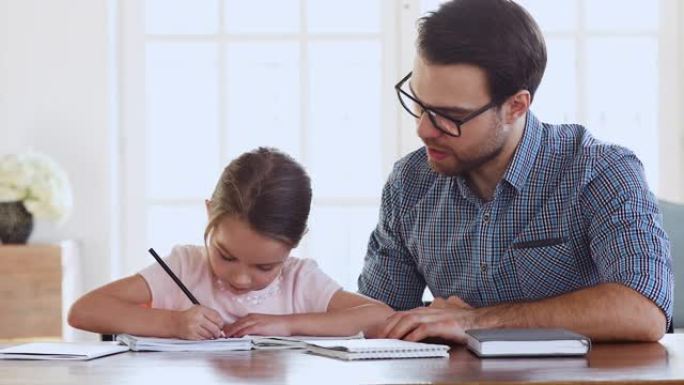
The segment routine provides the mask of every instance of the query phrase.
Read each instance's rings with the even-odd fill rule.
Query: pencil
[[[156,252],[152,247],[148,251],[162,267],[166,272],[174,281],[180,288],[194,305],[200,305],[198,301],[194,296],[180,280],[173,272],[163,260]],[[220,330],[220,337],[225,338],[224,330]]]
[[[200,305],[197,299],[193,295],[180,280],[172,271],[164,261],[158,255],[152,247],[148,251],[156,260],[180,288],[190,300],[194,305]]]

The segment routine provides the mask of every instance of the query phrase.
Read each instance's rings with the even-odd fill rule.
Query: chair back
[[[664,229],[668,235],[670,241],[674,282],[673,315],[673,326],[676,328],[684,328],[684,204],[680,204],[661,200],[657,201],[663,216],[663,223]]]

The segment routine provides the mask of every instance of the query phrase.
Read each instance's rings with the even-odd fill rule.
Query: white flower
[[[72,207],[72,197],[70,185],[66,174],[56,163],[46,156],[33,152],[23,154],[11,154],[0,157],[0,202],[7,202],[22,201],[27,210],[37,218],[60,222],[64,221],[68,216]]]

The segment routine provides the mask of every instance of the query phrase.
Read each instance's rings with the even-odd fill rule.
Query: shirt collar
[[[542,123],[533,115],[531,111],[528,111],[524,131],[522,137],[511,162],[502,179],[506,181],[519,191],[524,187],[528,179],[533,166],[541,144],[542,130]]]
[[[512,160],[502,178],[506,181],[519,192],[523,189],[528,179],[541,144],[542,130],[542,123],[533,115],[531,111],[528,111],[524,130],[520,142],[517,147]],[[471,191],[465,178],[461,175],[451,179],[455,182],[461,196],[465,199],[476,202],[480,199]]]

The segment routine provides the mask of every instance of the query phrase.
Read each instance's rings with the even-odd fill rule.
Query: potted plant
[[[72,205],[72,197],[70,185],[66,173],[53,160],[46,156],[35,152],[30,152],[22,154],[12,154],[0,156],[0,243],[7,244],[25,244],[32,232],[34,219],[44,219],[58,223],[62,223],[69,215]]]

